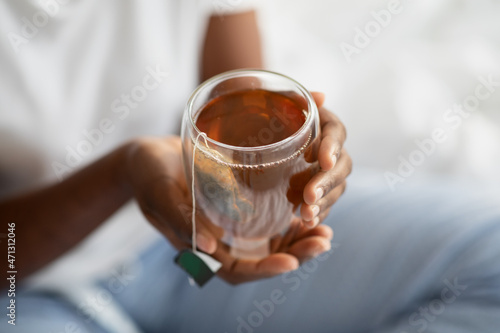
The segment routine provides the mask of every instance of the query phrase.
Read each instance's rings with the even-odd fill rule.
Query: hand
[[[134,142],[129,152],[127,162],[128,177],[135,197],[143,213],[150,223],[169,239],[172,245],[179,249],[188,247],[191,242],[192,229],[190,216],[192,207],[189,192],[187,188],[182,161],[182,149],[180,137],[168,137],[166,138],[143,138]],[[197,217],[197,244],[200,249],[208,253],[213,253],[216,249],[217,244],[216,239],[222,237],[222,230],[211,224],[205,223],[203,219]]]
[[[312,93],[319,110],[321,133],[321,139],[318,154],[318,159],[319,169],[306,185],[304,189],[303,196],[304,202],[301,207],[300,213],[305,225],[312,228],[316,226],[325,219],[329,212],[331,207],[343,193],[346,187],[346,177],[351,173],[352,167],[352,160],[343,147],[346,136],[346,132],[345,128],[338,118],[332,113],[322,107],[325,97],[323,93]]]
[[[133,144],[129,154],[128,163],[128,177],[137,201],[147,219],[178,249],[191,248],[191,199],[186,185],[182,162],[182,151],[180,139],[176,137],[162,139],[142,139]],[[304,226],[299,219],[293,221],[292,226],[284,237],[275,237],[271,242],[271,254],[267,257],[260,260],[250,260],[233,258],[229,253],[229,247],[219,240],[223,234],[221,229],[208,222],[206,218],[197,213],[196,219],[197,237],[197,245],[199,249],[210,254],[224,264],[217,274],[229,283],[235,284],[275,276],[298,268],[300,263],[330,249],[330,241],[334,235],[328,226],[321,225],[311,229]]]
[[[297,269],[301,263],[313,258],[326,251],[330,250],[331,246],[330,242],[333,238],[333,233],[331,228],[325,225],[319,225],[313,228],[308,228],[298,218],[291,222],[290,228],[284,236],[277,236],[271,240],[270,255],[260,260],[240,259],[232,257],[229,253],[229,247],[225,244],[219,241],[217,249],[212,256],[221,262],[223,265],[218,274],[223,279],[232,284],[237,284],[265,278],[269,278],[281,274]]]

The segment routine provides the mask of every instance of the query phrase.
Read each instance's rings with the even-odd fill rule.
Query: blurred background
[[[496,185],[500,182],[500,148],[500,87],[478,88],[482,80],[500,82],[500,0],[437,0],[401,1],[379,0],[324,1],[274,0],[262,4],[260,16],[268,68],[288,74],[310,89],[325,92],[327,97],[325,105],[339,115],[348,129],[347,147],[357,167],[375,167],[384,183],[386,171],[397,175],[402,159],[416,165],[410,176],[402,177],[406,183],[397,183],[395,187],[407,185],[429,175],[453,177]],[[428,142],[428,156],[415,151],[421,150],[415,141],[424,142],[432,137],[433,131],[442,128],[446,141],[435,144],[435,150]],[[477,88],[484,101],[475,97]],[[465,112],[461,115],[455,111],[461,107]]]
[[[20,179],[33,171],[24,169],[37,166],[35,153],[30,153],[17,161],[13,142],[28,152],[44,152],[43,173],[52,181],[56,178],[50,161],[63,161],[68,146],[74,148],[85,139],[81,130],[95,128],[100,118],[108,117],[116,122],[116,131],[83,160],[80,167],[113,149],[125,139],[140,135],[166,133],[179,123],[185,102],[197,83],[197,74],[192,67],[198,55],[195,36],[204,26],[199,15],[222,8],[227,13],[242,11],[257,3],[267,68],[289,75],[310,89],[326,93],[326,106],[340,116],[348,130],[347,146],[357,167],[375,168],[381,181],[386,182],[387,174],[400,178],[396,186],[408,185],[430,175],[455,177],[494,185],[500,183],[500,150],[496,147],[500,141],[500,41],[500,0],[272,0],[210,0],[182,2],[191,19],[182,21],[178,28],[186,37],[184,55],[178,59],[170,55],[169,45],[176,39],[169,32],[169,19],[175,22],[177,14],[168,9],[169,0],[146,2],[128,1],[123,6],[93,0],[77,2],[62,6],[60,11],[19,54],[14,54],[8,38],[0,40],[0,56],[5,82],[0,81],[4,111],[15,105],[15,112],[4,113],[0,151],[11,157],[0,161],[0,169],[17,170]],[[170,72],[169,78],[123,121],[109,108],[114,99],[141,81],[149,66],[159,64]],[[41,9],[39,1],[32,0],[15,7],[0,1],[0,8],[6,19],[0,20],[0,27],[6,34],[10,31],[19,32],[22,17],[31,17]],[[67,31],[67,23],[77,18],[82,23],[93,21],[92,29],[82,29],[77,32]],[[445,142],[429,143],[435,130],[440,130]],[[68,81],[67,85],[47,84],[46,77]],[[99,44],[105,30],[113,42],[106,46]],[[131,22],[140,27],[141,36],[135,36],[130,30]],[[171,114],[157,110],[178,109],[174,120]],[[0,171],[0,184],[4,184],[16,175],[2,178]],[[88,110],[100,111],[91,119],[87,117]],[[65,56],[79,65],[61,61]],[[403,176],[399,170],[404,163],[407,171]],[[38,118],[33,117],[32,110],[42,113]],[[101,12],[98,21],[93,15]],[[415,140],[424,144],[423,150]],[[93,59],[101,59],[97,66]]]

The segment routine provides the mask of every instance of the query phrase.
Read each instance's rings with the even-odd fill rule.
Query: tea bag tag
[[[200,288],[209,281],[215,274],[220,268],[223,265],[218,261],[204,253],[197,251],[194,252],[190,249],[184,249],[177,255],[175,259],[175,263],[181,267],[189,276],[190,285],[194,281]]]
[[[193,203],[192,208],[192,249],[182,249],[175,259],[175,263],[188,273],[190,285],[193,285],[193,281],[199,286],[201,287],[212,278],[222,265],[220,262],[206,254],[196,250],[196,220],[195,216],[196,210],[195,184],[194,169],[195,154],[199,141],[200,136],[204,137],[206,146],[208,146],[205,133],[202,132],[198,134],[195,142],[193,151],[192,174],[191,173],[192,179],[192,199]]]

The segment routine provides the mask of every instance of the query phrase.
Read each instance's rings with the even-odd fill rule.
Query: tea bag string
[[[196,221],[195,217],[196,209],[195,186],[195,157],[196,151],[198,147],[200,137],[204,137],[203,138],[208,149],[209,148],[207,140],[207,136],[205,132],[200,132],[197,136],[194,145],[192,157],[192,162],[191,177],[192,183],[191,185],[192,199],[192,250],[195,254],[197,252],[196,247]]]

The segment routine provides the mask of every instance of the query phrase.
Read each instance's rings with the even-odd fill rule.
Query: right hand
[[[132,187],[134,195],[144,215],[152,225],[166,237],[178,249],[187,248],[191,242],[191,198],[188,191],[182,162],[182,149],[180,137],[168,137],[166,138],[141,138],[133,143],[128,154],[128,178]],[[222,237],[222,230],[210,223],[206,223],[201,219],[197,218],[197,245],[200,250],[212,254],[217,248],[217,237]]]

